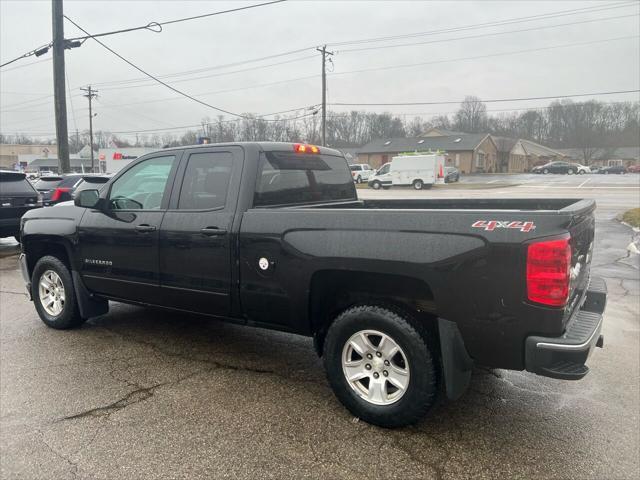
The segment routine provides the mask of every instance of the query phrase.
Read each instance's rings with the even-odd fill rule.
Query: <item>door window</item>
[[[168,179],[176,156],[172,155],[152,158],[135,165],[115,181],[111,189],[109,200],[109,208],[116,210],[156,210],[161,208]]]
[[[376,173],[379,175],[383,175],[389,173],[390,169],[390,164],[386,164]]]
[[[206,210],[224,208],[232,170],[232,155],[228,152],[205,152],[190,155],[185,173],[178,204],[178,209]]]

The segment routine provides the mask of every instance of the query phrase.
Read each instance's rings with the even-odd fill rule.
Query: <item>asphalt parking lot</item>
[[[583,175],[579,176],[489,175],[464,176],[460,185],[417,192],[408,189],[358,190],[363,198],[535,197],[594,198],[598,201],[596,245],[592,272],[607,279],[610,295],[604,323],[605,347],[590,358],[591,373],[580,382],[563,382],[519,372],[476,368],[470,390],[457,402],[444,404],[416,426],[395,430],[380,429],[354,419],[334,398],[309,339],[212,321],[208,319],[114,304],[109,314],[90,321],[78,330],[63,332],[45,328],[24,294],[15,244],[0,240],[0,475],[3,479],[128,478],[279,478],[583,478],[634,479],[640,477],[640,257],[627,250],[635,234],[615,218],[628,208],[640,207],[640,175]]]

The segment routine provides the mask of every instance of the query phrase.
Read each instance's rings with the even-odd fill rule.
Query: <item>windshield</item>
[[[57,187],[61,183],[62,179],[61,177],[53,177],[55,178],[39,179],[35,184],[35,188],[38,190],[49,190]]]

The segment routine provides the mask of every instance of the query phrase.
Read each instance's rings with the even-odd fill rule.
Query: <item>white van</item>
[[[438,166],[444,163],[444,158],[442,155],[430,154],[422,154],[418,155],[404,155],[393,157],[392,161],[383,165],[368,182],[369,186],[375,189],[386,188],[393,186],[413,186],[414,189],[419,190],[426,188],[430,188],[436,182],[437,176]]]

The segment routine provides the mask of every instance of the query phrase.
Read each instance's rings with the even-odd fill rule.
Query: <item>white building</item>
[[[133,147],[123,147],[121,148],[109,148],[99,149],[98,154],[98,159],[101,172],[111,173],[115,173],[134,160],[141,156],[159,150],[155,148]]]

